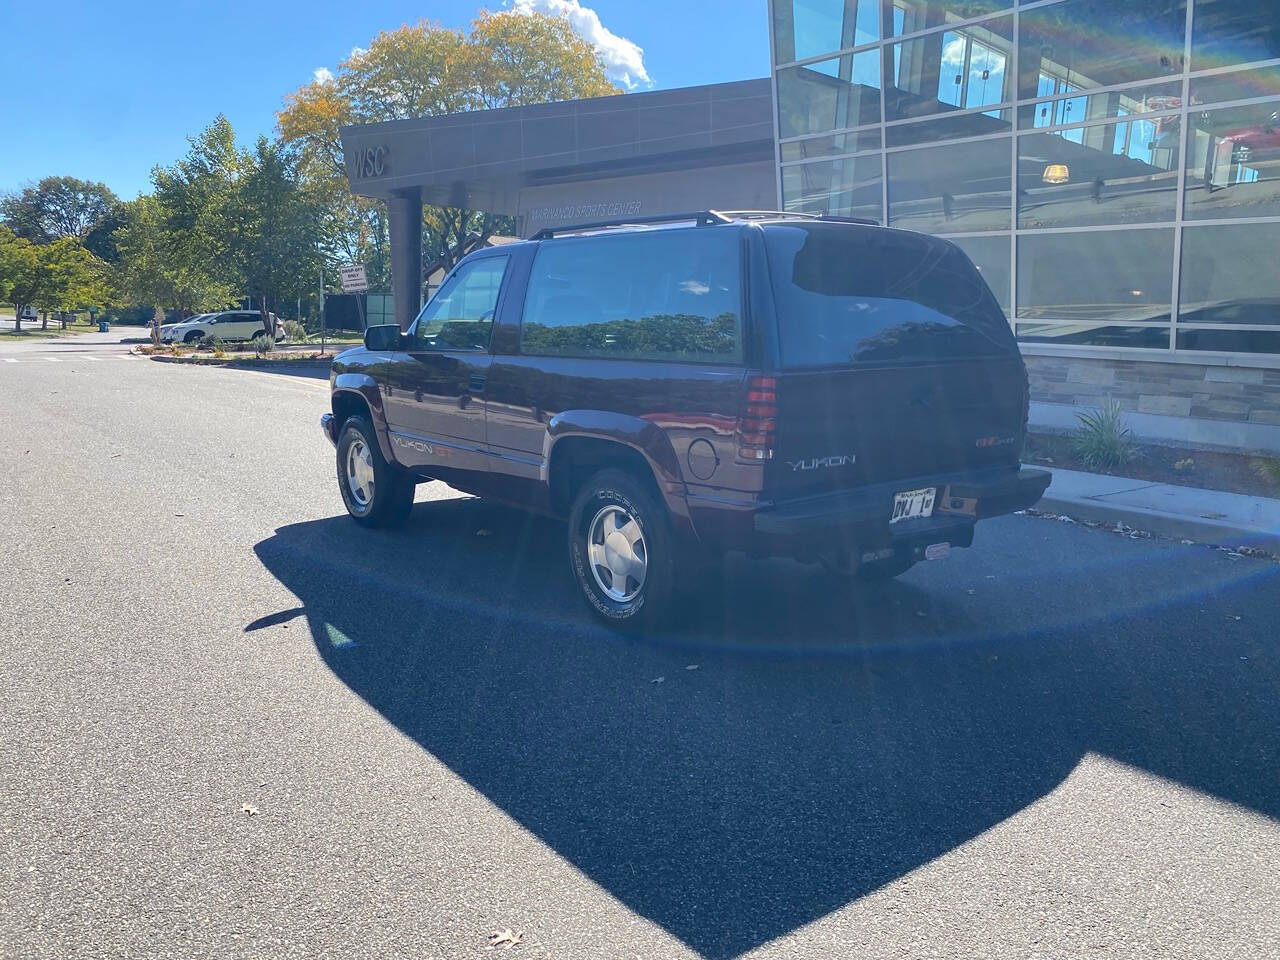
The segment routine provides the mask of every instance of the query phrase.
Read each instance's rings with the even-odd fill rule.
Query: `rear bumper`
[[[320,419],[320,424],[322,431],[327,439],[336,447],[337,442],[336,431],[336,421],[333,413],[324,413]]]
[[[754,534],[773,543],[775,550],[787,541],[792,541],[783,552],[794,553],[799,546],[806,552],[855,543],[861,547],[948,541],[958,546],[970,543],[975,521],[1026,509],[1039,501],[1052,480],[1049,471],[1030,469],[1006,470],[919,477],[775,504],[753,514]],[[938,494],[934,516],[889,524],[895,496],[900,491],[936,487]]]

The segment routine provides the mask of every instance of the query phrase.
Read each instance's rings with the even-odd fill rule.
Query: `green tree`
[[[466,33],[425,22],[378,34],[367,47],[341,63],[334,78],[309,84],[287,97],[278,119],[282,139],[300,149],[300,173],[306,188],[320,205],[327,260],[365,263],[373,289],[388,289],[386,218],[382,205],[350,195],[340,135],[341,126],[620,93],[607,77],[602,62],[592,46],[573,32],[566,18],[503,12],[481,12]],[[512,229],[510,220],[460,208],[429,208],[424,211],[424,260],[452,265],[463,255],[469,237],[484,241],[497,230]]]
[[[31,302],[42,311],[43,326],[47,328],[49,311],[58,311],[62,315],[61,326],[66,327],[66,313],[74,310],[101,306],[107,298],[106,265],[84,247],[81,241],[73,237],[62,237],[50,243],[36,247],[37,280]]]
[[[49,176],[0,201],[0,218],[18,235],[37,243],[49,243],[58,238],[69,237],[81,240],[90,251],[100,256],[109,257],[112,250],[112,235],[119,222],[120,200],[105,184],[64,176]]]
[[[37,245],[22,237],[15,236],[12,231],[5,229],[0,235],[0,287],[7,291],[6,295],[15,307],[15,330],[21,331],[23,311],[34,303],[39,294],[43,278]]]
[[[227,209],[230,232],[228,244],[236,274],[243,282],[244,288],[258,299],[265,329],[273,333],[268,323],[268,307],[282,298],[294,299],[309,291],[311,280],[320,268],[318,220],[314,204],[300,183],[297,170],[299,162],[296,151],[262,136],[242,164],[242,174]]]

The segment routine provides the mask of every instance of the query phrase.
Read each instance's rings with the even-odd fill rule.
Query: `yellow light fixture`
[[[1047,164],[1044,170],[1042,178],[1044,182],[1051,184],[1060,184],[1068,182],[1070,174],[1067,164]]]

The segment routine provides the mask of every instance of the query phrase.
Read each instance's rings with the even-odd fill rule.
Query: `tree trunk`
[[[48,327],[48,310],[42,310],[41,313],[42,331],[47,331]]]
[[[15,311],[15,332],[21,332],[22,315],[25,305],[14,303]]]

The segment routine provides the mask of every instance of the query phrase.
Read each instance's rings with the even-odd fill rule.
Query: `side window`
[[[445,283],[420,314],[414,329],[414,348],[421,350],[488,350],[499,293],[509,258],[502,256],[482,259],[463,266]]]
[[[530,279],[521,333],[521,350],[526,354],[722,363],[742,361],[741,231],[714,228],[685,228],[545,241],[537,254]]]

